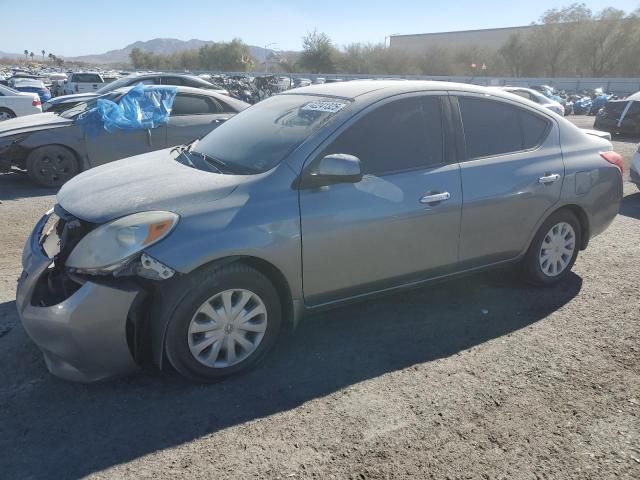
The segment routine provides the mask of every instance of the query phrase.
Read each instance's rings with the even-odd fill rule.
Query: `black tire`
[[[26,161],[26,165],[27,173],[30,179],[41,186],[50,187],[58,187],[62,185],[80,172],[80,166],[77,157],[73,151],[65,147],[58,145],[50,145],[37,148],[28,154]]]
[[[0,108],[0,114],[2,114],[0,118],[0,121],[16,118],[16,114],[11,110],[6,108]]]
[[[162,315],[170,315],[164,343],[164,352],[169,362],[178,373],[192,380],[208,382],[217,381],[229,376],[244,372],[255,366],[261,361],[277,340],[282,322],[282,310],[279,295],[271,282],[260,272],[242,263],[235,263],[219,267],[205,267],[185,277],[180,278],[167,284],[167,288],[171,290],[169,296],[175,300],[164,301]],[[255,293],[266,306],[266,330],[261,340],[251,354],[238,363],[225,367],[214,367],[205,365],[195,358],[189,347],[189,326],[201,305],[218,293],[233,289],[243,289]]]
[[[521,270],[523,278],[528,283],[539,286],[550,286],[558,283],[565,279],[569,274],[576,260],[580,247],[582,239],[582,231],[580,223],[574,213],[567,209],[563,209],[554,213],[541,225],[521,263]],[[573,252],[568,263],[560,273],[552,276],[543,271],[540,260],[542,245],[547,235],[553,227],[562,223],[566,223],[570,225],[574,232],[574,245]]]

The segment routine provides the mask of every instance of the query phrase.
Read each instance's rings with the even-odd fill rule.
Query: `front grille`
[[[55,228],[55,233],[59,240],[59,250],[53,258],[56,266],[62,267],[74,248],[85,235],[95,228],[95,224],[80,220],[64,210],[58,203],[54,208],[54,212],[59,218]]]
[[[65,267],[66,261],[71,252],[82,238],[96,226],[78,219],[67,212],[57,204],[54,208],[54,213],[46,224],[40,239],[40,243],[45,252],[53,261],[51,267],[47,269],[39,279],[35,288],[31,303],[36,306],[45,307],[55,305],[67,299],[81,287],[81,283],[69,275]]]

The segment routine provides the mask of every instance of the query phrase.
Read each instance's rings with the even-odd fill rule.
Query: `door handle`
[[[560,176],[559,174],[550,174],[539,178],[539,183],[542,184],[551,184],[559,180]]]
[[[425,204],[430,204],[428,205],[436,204],[448,200],[451,196],[449,192],[441,192],[443,193],[432,194],[426,195],[420,198],[420,203]]]

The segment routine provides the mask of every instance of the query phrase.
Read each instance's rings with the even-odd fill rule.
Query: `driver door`
[[[111,133],[103,129],[96,132],[95,129],[89,129],[85,128],[84,135],[86,148],[90,165],[93,167],[117,160],[165,148],[166,144],[166,124],[153,129],[127,130],[117,130]]]
[[[360,159],[363,178],[359,183],[339,183],[321,187],[301,189],[299,193],[301,216],[304,298],[307,305],[312,306],[386,289],[424,279],[451,267],[457,262],[462,200],[459,165],[454,160],[449,129],[445,128],[444,116],[446,95],[413,94],[385,100],[371,107],[331,138],[318,156],[337,153],[354,155]],[[430,202],[434,197],[442,200]]]

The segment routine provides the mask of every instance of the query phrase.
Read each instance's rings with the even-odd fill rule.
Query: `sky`
[[[138,40],[149,40],[157,37],[225,41],[238,37],[248,44],[283,50],[301,50],[302,36],[315,28],[328,34],[338,47],[354,42],[384,42],[387,35],[504,27],[530,24],[538,19],[546,9],[570,5],[574,0],[522,2],[515,1],[473,0],[430,1],[424,0],[313,0],[274,0],[270,2],[249,0],[204,1],[200,0],[64,0],[58,1],[20,0],[0,0],[2,27],[0,31],[0,52],[19,53],[27,50],[39,52],[43,49],[60,56],[73,56],[102,53],[123,47]],[[640,6],[640,0],[584,1],[594,12],[610,6],[630,12]]]

